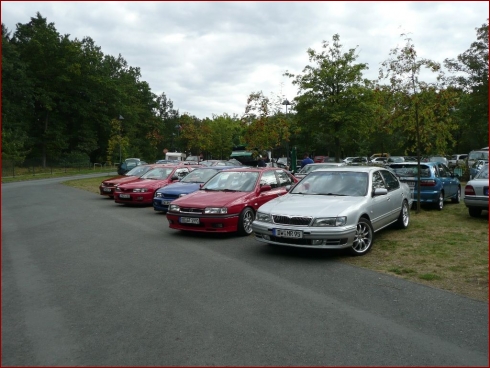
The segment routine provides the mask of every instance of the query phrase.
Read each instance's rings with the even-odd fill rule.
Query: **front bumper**
[[[287,226],[259,221],[255,220],[252,224],[252,228],[255,234],[255,239],[261,242],[280,245],[304,248],[339,249],[351,247],[355,239],[356,229],[356,225],[337,227],[320,227],[298,226]],[[274,229],[285,230],[302,230],[302,238],[289,238],[274,236]]]
[[[113,187],[99,186],[99,191],[100,195],[110,196],[114,196],[114,194],[115,188]]]
[[[213,215],[190,215],[183,213],[184,214],[167,213],[167,219],[169,223],[169,227],[173,229],[197,232],[210,232],[223,233],[236,232],[238,229],[238,222],[239,214],[231,214],[219,216]],[[198,224],[182,223],[180,218],[189,218],[198,219],[199,223]]]
[[[136,193],[132,192],[128,193],[122,192],[114,192],[114,199],[116,203],[131,204],[146,204],[151,205],[153,200],[153,197],[154,193],[152,192]],[[120,195],[127,195],[130,197],[128,198],[121,198]]]

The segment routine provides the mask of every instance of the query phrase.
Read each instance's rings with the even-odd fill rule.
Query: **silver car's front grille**
[[[298,216],[296,216],[273,215],[273,222],[277,224],[280,224],[296,226],[307,226],[311,223],[312,217]]]

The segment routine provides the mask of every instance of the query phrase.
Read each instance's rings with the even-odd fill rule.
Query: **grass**
[[[480,218],[471,218],[463,202],[457,204],[447,201],[442,211],[423,207],[419,213],[412,209],[410,223],[408,228],[404,230],[386,228],[375,235],[375,242],[371,252],[361,257],[340,257],[341,261],[349,264],[402,278],[433,287],[446,290],[475,299],[488,302],[489,231],[488,224],[488,214],[484,211]],[[65,181],[64,184],[98,194],[98,186],[101,181],[112,176]]]
[[[45,168],[47,169],[36,168],[34,171],[27,168],[20,169],[16,168],[16,172],[15,176],[8,176],[2,173],[2,183],[6,183],[24,181],[44,179],[51,178],[89,174],[109,172],[114,172],[118,169],[109,166],[103,167],[98,166],[93,168]]]

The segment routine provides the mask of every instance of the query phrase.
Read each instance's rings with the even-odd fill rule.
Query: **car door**
[[[279,183],[274,170],[269,170],[263,172],[260,178],[260,186],[267,185],[271,185],[271,190],[269,191],[260,192],[257,197],[257,201],[258,207],[265,203],[272,199],[276,198],[286,193],[285,187],[281,186]]]
[[[369,213],[374,230],[379,229],[387,225],[392,221],[390,215],[393,209],[392,200],[393,192],[388,191],[387,195],[382,195],[374,196],[375,189],[379,188],[383,188],[388,189],[386,184],[379,170],[373,172],[372,177],[372,191],[369,208]]]
[[[443,187],[444,193],[444,197],[447,198],[453,196],[457,191],[457,185],[456,180],[452,177],[450,172],[448,168],[443,164],[441,163],[437,163],[437,169]]]
[[[389,217],[390,217],[389,222],[394,221],[398,218],[400,212],[403,199],[403,192],[400,186],[400,182],[392,173],[387,170],[380,170],[381,175],[382,175],[385,182],[388,190],[388,194],[390,197],[389,203],[391,208]]]

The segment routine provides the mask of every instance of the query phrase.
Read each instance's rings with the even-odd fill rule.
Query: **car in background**
[[[406,161],[405,160],[404,156],[391,156],[387,158],[387,160],[386,164],[397,163],[402,162]]]
[[[99,191],[100,195],[107,196],[111,198],[114,198],[115,187],[119,184],[127,183],[136,180],[150,170],[156,166],[155,164],[143,164],[135,167],[123,175],[119,175],[115,177],[102,181],[99,187]]]
[[[203,166],[244,166],[237,160],[205,160],[198,162]]]
[[[489,167],[487,163],[474,178],[467,182],[464,192],[464,203],[468,209],[470,217],[479,217],[483,210],[488,211],[489,205],[488,188],[489,190]]]
[[[135,167],[139,165],[147,164],[148,163],[138,158],[128,158],[123,161],[125,162],[120,163],[117,170],[118,175],[123,175],[128,172]]]
[[[277,158],[276,162],[279,168],[280,167],[285,168],[287,170],[289,170],[290,166],[290,159],[286,157],[279,157],[281,158]]]
[[[201,160],[199,156],[187,156],[184,161],[184,164],[199,164]]]
[[[219,172],[203,185],[199,190],[177,199],[171,203],[166,216],[171,229],[194,232],[223,233],[237,233],[241,235],[250,235],[252,231],[251,223],[255,218],[256,210],[263,204],[286,193],[298,180],[287,171],[281,168],[260,168],[246,167],[224,170]]]
[[[410,221],[410,207],[412,203],[410,188],[387,169],[375,166],[344,167],[328,168],[313,171],[292,188],[288,194],[272,200],[259,207],[252,225],[256,240],[260,242],[286,246],[306,248],[339,249],[347,248],[354,256],[361,256],[370,251],[374,242],[374,233],[396,222],[400,228],[407,228]]]
[[[446,157],[442,156],[430,156],[428,162],[440,162],[447,166],[448,166],[448,159]]]
[[[370,162],[370,163],[375,164],[385,164],[387,162],[387,158],[385,157],[377,157],[373,158]]]
[[[457,175],[453,174],[447,166],[440,162],[425,162],[420,164],[420,203],[432,205],[439,210],[443,209],[445,201],[449,199],[454,203],[459,203],[461,199],[461,185]],[[393,163],[387,165],[397,176],[401,182],[407,183],[411,189],[415,203],[418,199],[418,164],[415,162],[402,162],[400,163]]]
[[[366,157],[354,157],[349,163],[348,161],[348,165],[355,166],[367,165],[369,162],[368,158]]]
[[[342,161],[347,164],[348,163],[352,161],[355,157],[347,157],[342,160]]]
[[[158,189],[175,182],[181,179],[195,168],[190,165],[182,165],[162,164],[150,170],[139,178],[134,181],[117,185],[114,192],[114,199],[116,203],[132,205],[152,205],[154,194]]]
[[[313,161],[315,162],[313,163],[318,163],[329,162],[329,156],[324,155],[320,155],[318,156],[314,156]]]
[[[466,154],[455,154],[451,156],[452,157],[448,160],[448,164],[447,164],[449,168],[455,168],[453,167],[464,165],[465,160],[468,155]]]
[[[488,161],[484,160],[476,160],[470,168],[470,174],[469,176],[470,180],[474,178],[479,172],[482,168],[484,166],[488,164]]]
[[[485,161],[489,161],[489,153],[488,149],[481,149],[479,150],[472,150],[468,155],[466,159],[466,163],[469,168],[471,168],[476,161],[481,160]]]
[[[182,162],[183,161],[168,159],[160,159],[162,160],[158,160],[154,163],[159,164],[181,164]]]
[[[345,166],[348,164],[342,163],[332,163],[328,162],[330,163],[314,163],[306,165],[298,172],[293,175],[298,179],[302,179],[303,178],[311,172],[322,168],[337,167]]]
[[[179,181],[168,185],[156,191],[153,200],[153,207],[155,211],[166,213],[171,202],[179,198],[189,194],[199,189],[201,185],[207,181],[221,170],[230,169],[235,166],[211,166],[198,168],[189,173],[189,174]]]

